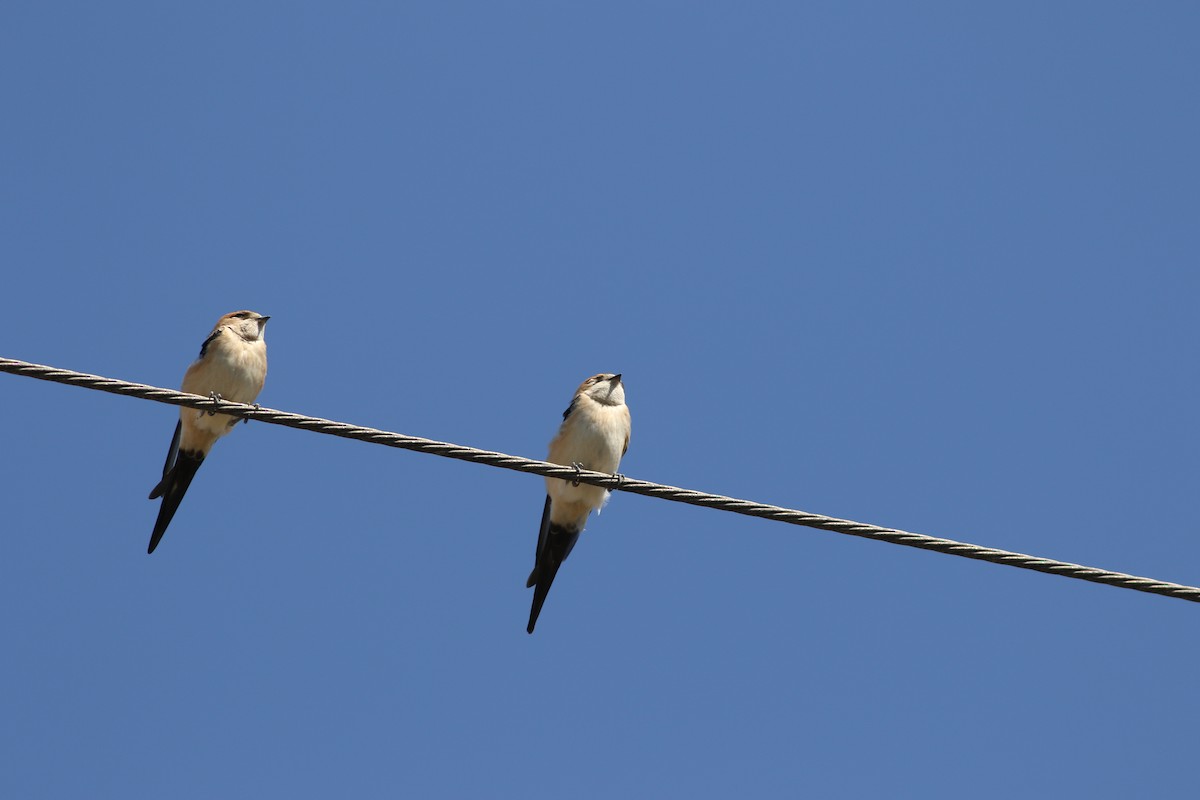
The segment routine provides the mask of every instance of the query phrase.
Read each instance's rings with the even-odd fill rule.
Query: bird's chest
[[[625,435],[618,413],[601,408],[581,417],[566,438],[568,446],[566,454],[571,462],[580,462],[587,469],[604,472],[615,472],[619,464],[625,442]]]
[[[265,357],[252,346],[247,347],[225,348],[213,354],[209,367],[204,374],[207,392],[215,392],[221,395],[223,399],[234,402],[247,403],[253,402],[260,390],[265,371]]]
[[[226,402],[253,403],[263,384],[266,369],[265,347],[253,345],[231,347],[222,342],[209,349],[207,356],[189,368],[183,382],[183,391],[203,395],[218,394]],[[180,445],[185,448],[205,450],[218,438],[226,434],[236,422],[236,418],[221,414],[211,414],[209,410],[181,409],[181,418],[185,421],[184,438]]]

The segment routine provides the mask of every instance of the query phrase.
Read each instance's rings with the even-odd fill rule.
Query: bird
[[[202,343],[198,357],[186,371],[180,388],[184,392],[211,396],[216,404],[222,400],[240,403],[253,403],[263,388],[267,369],[266,346],[263,335],[269,317],[247,309],[223,315]],[[164,465],[162,479],[150,492],[149,499],[163,498],[146,552],[153,553],[161,540],[194,476],[217,440],[231,431],[238,421],[235,417],[207,410],[182,407]]]
[[[601,373],[588,378],[579,386],[563,416],[562,424],[549,446],[548,462],[615,474],[628,447],[631,430],[631,419],[621,374]],[[528,578],[526,587],[535,589],[526,633],[532,634],[550,588],[561,565],[571,552],[584,528],[591,511],[602,509],[610,493],[601,487],[555,478],[546,478],[547,495],[537,541],[534,567]]]

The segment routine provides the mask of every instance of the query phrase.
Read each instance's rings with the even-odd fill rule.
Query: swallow
[[[244,309],[222,316],[202,344],[197,359],[187,368],[180,391],[214,397],[214,402],[221,400],[242,403],[253,403],[263,387],[267,369],[264,329],[269,317]],[[182,407],[163,469],[162,480],[150,491],[149,499],[163,498],[148,546],[148,553],[154,552],[172,519],[195,474],[217,440],[231,431],[238,421],[235,417],[211,411]]]
[[[550,443],[547,461],[577,468],[615,474],[628,447],[631,430],[631,419],[620,374],[602,373],[588,378],[578,388],[565,412],[558,433]],[[547,493],[536,547],[535,564],[525,587],[534,587],[534,596],[526,633],[532,634],[549,590],[562,563],[571,552],[584,528],[590,513],[603,507],[610,493],[603,488],[556,478],[546,478]]]

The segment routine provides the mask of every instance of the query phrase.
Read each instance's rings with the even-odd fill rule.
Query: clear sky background
[[[218,316],[243,307],[271,315],[266,406],[540,458],[577,383],[596,371],[624,372],[634,424],[626,475],[1180,582],[1199,585],[1196,313],[1200,248],[1200,13],[1194,3],[56,3],[12,2],[1,7],[0,355],[174,388]],[[623,494],[593,521],[556,581],[535,635],[525,635],[531,592],[525,588],[545,491],[540,478],[256,423],[239,427],[213,450],[156,554],[144,553],[158,504],[150,501],[178,412],[164,405],[0,374],[1,640],[0,795],[13,798],[510,797],[1123,797],[1196,791],[1200,606],[1173,600]]]

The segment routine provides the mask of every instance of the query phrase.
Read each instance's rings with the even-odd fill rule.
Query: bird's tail
[[[562,563],[570,553],[579,537],[581,530],[549,523],[538,556],[536,564],[527,581],[527,587],[534,587],[534,595],[526,633],[532,633],[551,586]]]
[[[200,452],[179,450],[174,464],[150,493],[149,499],[163,498],[147,551],[153,553],[171,521],[204,458]]]

